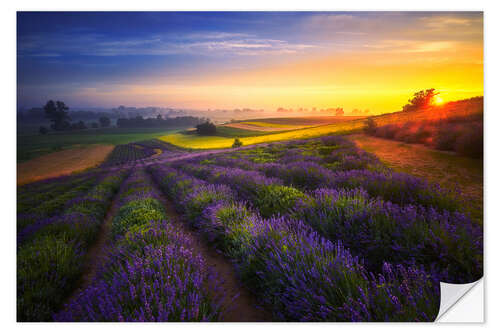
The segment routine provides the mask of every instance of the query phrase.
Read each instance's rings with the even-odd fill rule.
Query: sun
[[[439,105],[440,105],[444,103],[444,100],[439,96],[435,96],[434,99],[434,104]]]

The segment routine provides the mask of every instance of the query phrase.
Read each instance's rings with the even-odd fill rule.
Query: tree
[[[92,122],[91,125],[92,129],[93,127],[94,129],[99,127],[98,123],[96,122]]]
[[[216,133],[216,125],[208,121],[205,122],[196,126],[197,132],[197,134],[202,135],[215,135]]]
[[[232,143],[232,148],[238,148],[242,146],[244,144],[238,139],[240,138],[235,138],[233,145]]]
[[[163,118],[161,114],[158,114],[156,118],[159,122],[160,121],[164,119]]]
[[[377,126],[373,118],[369,117],[371,118],[366,119],[365,123],[365,127],[364,129],[365,133],[369,134],[373,134],[376,132]]]
[[[99,118],[99,122],[102,128],[103,127],[109,127],[111,123],[111,121],[109,117],[103,116]]]
[[[47,134],[48,133],[48,129],[44,126],[40,126],[39,129],[39,133],[43,135]]]
[[[407,104],[403,107],[403,111],[412,111],[425,108],[431,105],[432,105],[435,96],[439,94],[437,91],[436,93],[434,88],[430,88],[432,89],[422,90],[415,93],[414,92],[413,98],[408,100],[409,103]]]
[[[64,102],[58,101],[55,102],[51,100],[49,100],[44,107],[45,115],[53,124],[50,126],[55,130],[63,130],[69,128],[69,122],[70,118],[68,114],[69,107],[66,106]]]
[[[335,109],[335,112],[336,116],[342,116],[344,115],[344,111],[343,108],[338,107],[338,108]]]

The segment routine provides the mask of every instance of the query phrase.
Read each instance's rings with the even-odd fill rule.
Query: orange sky
[[[435,87],[444,101],[449,101],[483,95],[483,16],[481,12],[369,12],[333,13],[300,13],[296,15],[273,15],[272,19],[258,20],[260,14],[242,15],[242,23],[256,22],[250,26],[230,21],[230,13],[217,19],[217,23],[228,20],[227,27],[218,31],[184,34],[178,33],[174,42],[157,34],[152,38],[106,42],[84,47],[83,52],[91,48],[99,56],[108,59],[112,66],[118,66],[113,57],[137,54],[149,60],[116,71],[131,74],[115,80],[107,79],[109,75],[86,84],[81,83],[60,97],[74,105],[88,100],[97,105],[159,106],[201,109],[219,109],[252,108],[273,111],[279,108],[320,108],[343,107],[347,113],[354,109],[370,110],[374,114],[398,111],[416,91]],[[20,93],[29,96],[34,95],[27,85]],[[68,45],[68,53],[77,47]],[[98,66],[95,73],[103,72]],[[48,54],[54,50],[42,50]],[[182,60],[172,61],[174,56]],[[161,64],[162,57],[168,60]]]

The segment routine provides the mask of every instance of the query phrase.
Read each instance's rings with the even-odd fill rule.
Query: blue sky
[[[271,79],[275,74],[268,70],[289,64],[288,72],[293,73],[295,65],[307,61],[314,63],[356,52],[390,52],[406,50],[410,44],[419,60],[425,52],[428,59],[436,59],[436,53],[463,47],[482,46],[482,13],[374,13],[260,12],[117,12],[19,12],[17,18],[18,104],[21,108],[42,105],[48,99],[61,99],[76,107],[110,107],[122,104],[142,106],[149,105],[203,108],[230,107],[276,107],[286,100],[286,88],[311,81],[315,85],[333,86],[334,81],[327,83],[315,82],[312,78],[324,71],[315,67],[308,73],[302,69],[302,76],[279,82]],[[254,94],[243,98],[246,89]],[[270,91],[282,100],[271,98]],[[296,95],[296,90],[291,89],[289,95]],[[444,59],[450,55],[442,55],[439,59]]]

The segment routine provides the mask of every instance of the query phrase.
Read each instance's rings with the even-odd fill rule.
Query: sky
[[[373,113],[393,112],[401,109],[413,92],[429,88],[438,89],[444,102],[483,95],[483,16],[481,12],[52,12],[17,12],[17,81],[18,107],[39,107],[50,99],[62,100],[71,107],[155,106],[206,110],[244,108],[275,110],[279,108],[325,108],[342,107],[347,111],[354,109],[369,110]]]

